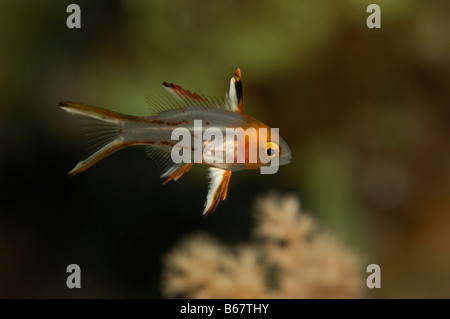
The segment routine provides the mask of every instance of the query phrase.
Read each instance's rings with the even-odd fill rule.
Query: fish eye
[[[276,143],[272,142],[267,142],[265,147],[266,151],[266,155],[270,158],[274,158],[274,157],[278,156],[279,151],[279,147]]]

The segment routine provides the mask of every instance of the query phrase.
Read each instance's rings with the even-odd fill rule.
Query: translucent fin
[[[89,137],[89,148],[90,152],[85,159],[79,162],[69,173],[71,176],[82,172],[90,167],[102,159],[119,149],[126,146],[120,133],[121,122],[123,118],[121,114],[96,107],[78,103],[66,102],[60,102],[59,106],[66,111],[78,117],[82,123],[82,125]]]
[[[206,201],[204,210],[203,215],[207,215],[213,212],[221,201],[225,200],[227,196],[227,193],[231,175],[231,171],[229,171],[213,167],[209,167],[209,172],[210,182]]]
[[[163,184],[165,184],[171,180],[177,180],[192,167],[192,164],[187,164],[183,163],[177,164],[172,161],[171,156],[169,151],[166,151],[154,146],[145,146],[146,153],[155,164],[160,174],[160,179]]]
[[[243,106],[243,94],[242,81],[241,72],[239,68],[238,68],[233,76],[230,81],[230,87],[227,96],[231,105],[231,109],[234,111],[241,111]]]
[[[232,105],[228,97],[223,97],[219,98],[206,96],[202,96],[184,89],[182,87],[172,83],[164,82],[163,85],[165,90],[159,94],[155,95],[150,95],[146,98],[151,112],[149,115],[154,115],[171,110],[182,109],[198,106],[208,108],[218,108],[232,111],[233,109]]]

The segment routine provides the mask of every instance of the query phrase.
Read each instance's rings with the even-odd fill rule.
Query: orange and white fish
[[[156,164],[160,172],[161,182],[164,184],[171,180],[177,180],[195,164],[209,165],[210,184],[203,214],[208,214],[214,211],[219,202],[226,199],[229,184],[232,171],[247,169],[258,169],[267,165],[267,159],[276,159],[280,165],[288,164],[291,159],[291,152],[285,141],[265,124],[243,113],[243,95],[241,73],[238,68],[230,82],[229,92],[222,98],[207,97],[185,90],[179,86],[172,83],[163,82],[167,93],[162,98],[149,100],[151,115],[142,117],[122,114],[97,107],[74,102],[60,102],[59,106],[66,111],[77,116],[85,122],[89,135],[94,136],[91,140],[94,151],[86,158],[78,163],[68,174],[74,175],[82,172],[117,150],[134,145],[145,145],[147,154]],[[267,158],[258,157],[256,161],[250,161],[248,154],[250,148],[244,136],[246,153],[245,159],[239,162],[235,161],[230,163],[203,159],[199,161],[175,163],[171,156],[171,150],[177,145],[172,138],[172,132],[179,127],[189,130],[194,138],[194,123],[199,120],[203,122],[202,133],[209,127],[216,128],[225,134],[226,128],[240,128],[244,129],[253,128],[256,135],[261,138],[261,132],[268,132],[264,137],[267,142],[257,144],[258,152]],[[202,140],[203,147],[213,144],[213,139]],[[227,145],[218,145],[216,140],[215,150],[219,149],[224,150]]]

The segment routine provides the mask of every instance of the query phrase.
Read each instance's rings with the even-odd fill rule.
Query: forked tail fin
[[[69,173],[69,175],[75,175],[84,171],[102,159],[119,149],[126,146],[123,139],[121,132],[122,123],[127,116],[97,107],[79,103],[67,102],[59,102],[58,106],[81,119],[85,128],[87,129],[87,134],[90,138],[90,152],[88,156],[77,164]]]

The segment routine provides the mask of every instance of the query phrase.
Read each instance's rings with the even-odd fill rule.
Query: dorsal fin
[[[233,76],[230,81],[230,86],[229,91],[227,95],[231,105],[231,109],[234,111],[241,111],[243,106],[243,94],[242,81],[241,72],[239,68],[238,68]]]
[[[204,97],[203,97],[196,93],[193,93],[188,90],[183,89],[182,87],[173,83],[169,83],[165,81],[164,83],[163,81],[163,86],[169,90],[169,91],[177,96],[183,97],[185,98],[194,100],[200,102],[205,102],[208,100]]]

